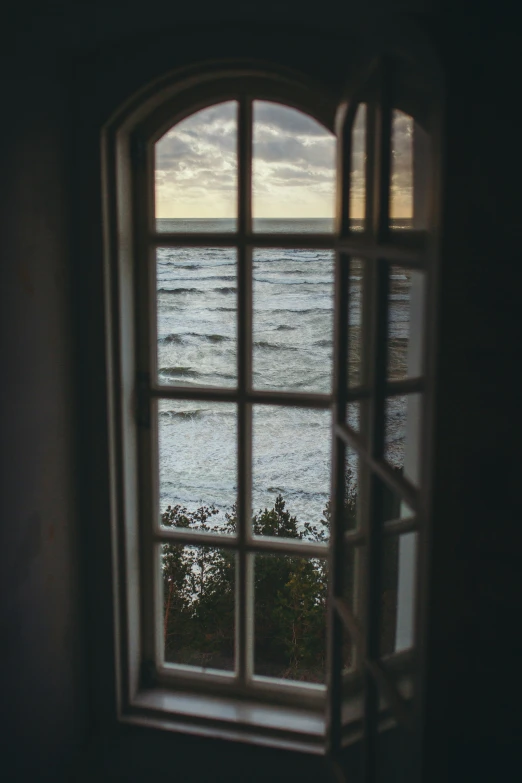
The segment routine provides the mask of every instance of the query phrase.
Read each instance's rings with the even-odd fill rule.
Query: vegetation
[[[255,556],[254,575],[255,673],[263,675],[319,682],[324,680],[326,645],[325,641],[327,598],[327,568],[325,560],[282,554],[268,554]],[[229,670],[234,668],[235,586],[236,571],[234,550],[204,546],[191,546],[169,543],[163,545],[164,613],[165,656],[167,661]],[[287,511],[284,499],[279,494],[272,509],[265,508],[251,518],[255,535],[315,541],[328,540],[330,521],[330,503],[324,510],[323,519],[316,525],[299,525],[298,520]],[[162,516],[162,525],[201,531],[235,532],[237,526],[236,507],[226,516],[225,524],[216,525],[217,508],[205,505],[192,512],[177,504],[168,507]],[[347,480],[346,525],[352,527],[354,519],[356,497],[350,475]]]

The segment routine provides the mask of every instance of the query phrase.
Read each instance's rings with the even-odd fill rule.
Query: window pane
[[[365,324],[363,318],[367,315],[364,311],[364,296],[365,278],[367,274],[367,264],[364,259],[352,258],[349,262],[349,268],[348,323],[348,387],[361,385],[364,380],[364,328]]]
[[[254,231],[299,232],[333,232],[334,209],[335,136],[310,116],[296,110],[273,102],[255,101],[253,107],[253,205]]]
[[[413,633],[416,565],[417,533],[413,532],[401,535],[387,535],[383,537],[381,572],[381,618],[380,651],[382,657],[411,647],[413,643]]]
[[[361,546],[345,545],[343,597],[347,602],[355,618],[360,620],[361,608],[361,569],[364,563],[364,552]],[[343,670],[346,672],[351,671],[356,665],[355,657],[356,651],[356,640],[352,638],[350,633],[346,627],[344,633],[343,656]]]
[[[358,432],[360,428],[361,405],[359,401],[347,403],[346,410],[346,423],[354,430]]]
[[[351,170],[349,212],[351,231],[363,231],[366,211],[366,192],[366,104],[360,104],[357,109],[352,130]]]
[[[345,472],[343,526],[346,531],[353,531],[358,527],[359,521],[358,516],[360,512],[358,501],[359,491],[359,483],[361,478],[360,471],[360,461],[356,451],[348,447],[345,447]]]
[[[325,681],[326,635],[327,569],[325,560],[283,555],[255,555],[255,595],[254,618],[255,629],[254,656],[254,674],[263,676],[320,683]]]
[[[231,248],[158,248],[157,253],[157,313],[158,383],[167,385],[232,387],[237,385],[237,289],[236,250]]]
[[[413,213],[413,121],[412,117],[399,110],[393,110],[392,115],[391,141],[392,149],[391,162],[390,203],[390,229],[407,229],[412,227]]]
[[[385,444],[384,457],[392,466],[403,473],[405,477],[415,484],[419,484],[421,431],[422,394],[412,394],[405,396],[389,397],[385,403]]]
[[[398,380],[422,375],[424,307],[425,280],[422,272],[391,265],[389,277],[388,343],[388,380]]]
[[[331,415],[329,411],[261,405],[253,407],[253,439],[252,498],[254,513],[254,534],[298,539],[321,540],[329,538],[329,514],[325,512],[330,495],[331,427]]]
[[[159,503],[162,526],[189,527],[195,530],[209,529],[224,533],[235,532],[227,514],[233,514],[237,488],[237,405],[225,403],[161,400],[158,406],[159,490]]]
[[[331,391],[332,375],[333,308],[333,254],[328,251],[315,251],[264,249],[253,252],[253,386],[258,389],[278,389],[302,391],[327,392]]]
[[[203,109],[173,126],[155,145],[155,209],[157,230],[171,232],[236,231],[237,219],[237,103],[233,101]]]
[[[165,662],[229,671],[234,670],[234,632],[235,622],[234,613],[235,591],[235,552],[203,546],[197,547],[168,543],[162,545],[161,564],[163,583],[163,625]]]

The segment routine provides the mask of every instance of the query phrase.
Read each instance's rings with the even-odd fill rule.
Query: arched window
[[[128,720],[154,720],[195,730],[330,753],[335,757],[363,732],[367,774],[372,776],[381,729],[397,720],[415,748],[421,711],[422,639],[426,600],[423,579],[428,522],[433,310],[437,215],[436,154],[438,97],[426,90],[422,72],[381,57],[361,74],[345,102],[291,73],[235,65],[219,71],[202,68],[166,80],[128,106],[106,130],[107,220],[113,290],[110,309],[113,326],[114,480],[117,491],[122,654],[119,660],[122,711]]]

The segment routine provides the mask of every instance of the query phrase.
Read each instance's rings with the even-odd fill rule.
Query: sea
[[[262,390],[330,393],[332,386],[334,259],[330,250],[255,249],[253,256],[253,348],[252,379],[254,389]],[[159,383],[187,388],[198,386],[235,388],[237,381],[237,257],[235,248],[157,248],[157,334]],[[204,505],[217,507],[214,523],[219,527],[237,499],[237,407],[235,403],[160,399],[158,409],[158,431],[160,482],[160,511],[177,503],[192,511]],[[252,408],[252,512],[272,507],[279,493],[300,525],[319,523],[330,495],[331,415],[329,411],[259,404]],[[392,343],[390,377],[399,377],[406,372],[405,359],[408,339],[409,279],[407,270],[391,268],[389,337]],[[253,230],[286,233],[326,233],[334,230],[331,219],[257,219]],[[387,449],[391,462],[400,463],[404,439],[405,405],[397,400],[389,403],[387,415]],[[185,232],[234,231],[234,220],[158,220],[158,231]],[[356,335],[361,322],[361,262],[355,261],[351,273],[350,323]],[[356,455],[349,452],[349,465],[356,474]],[[356,406],[349,423],[357,427]]]

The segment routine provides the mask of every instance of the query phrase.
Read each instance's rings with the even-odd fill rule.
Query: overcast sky
[[[319,123],[298,111],[273,103],[257,101],[254,108],[253,217],[334,217],[335,137]],[[156,144],[156,189],[157,217],[235,217],[237,172],[236,155],[236,103],[228,102],[199,112],[179,123]],[[411,123],[402,115],[394,124],[395,159],[392,182],[392,216],[408,216],[411,202]],[[364,156],[363,117],[361,112],[355,125],[354,154],[353,217],[361,217],[364,191],[362,168]]]

